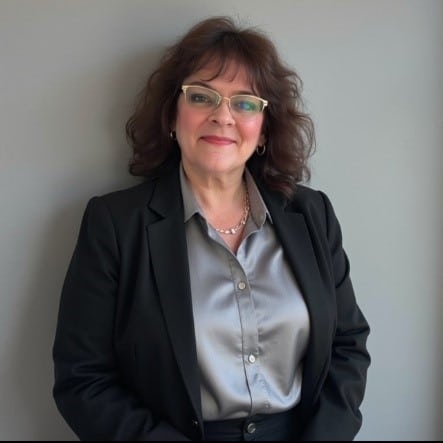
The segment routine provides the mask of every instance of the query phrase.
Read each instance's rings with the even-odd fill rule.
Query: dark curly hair
[[[256,94],[268,100],[268,106],[264,111],[263,131],[266,141],[266,151],[263,156],[253,155],[248,161],[248,165],[268,187],[281,193],[287,198],[292,197],[297,183],[311,179],[308,160],[315,148],[314,125],[309,115],[304,112],[301,95],[302,83],[295,71],[286,66],[281,60],[274,45],[263,32],[253,28],[239,28],[230,17],[214,17],[199,22],[179,41],[166,51],[158,67],[150,76],[138,99],[135,111],[126,124],[126,134],[134,153],[129,165],[129,171],[132,175],[148,177],[159,173],[169,158],[173,158],[179,149],[176,141],[171,139],[170,132],[176,117],[176,107],[183,80],[213,60],[219,65],[215,77],[223,73],[231,60],[244,66]]]

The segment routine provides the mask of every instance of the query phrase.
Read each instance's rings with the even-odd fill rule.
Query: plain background
[[[130,153],[124,134],[124,125],[132,109],[134,99],[162,51],[194,23],[210,15],[230,14],[246,25],[258,25],[273,39],[283,57],[304,79],[304,100],[316,124],[318,148],[313,160],[313,187],[323,189],[331,198],[343,228],[345,247],[351,259],[351,273],[359,303],[373,328],[368,343],[372,359],[363,407],[364,423],[357,440],[435,440],[443,438],[442,336],[443,176],[443,2],[438,0],[346,1],[335,0],[291,1],[225,0],[221,2],[197,0],[184,1],[100,0],[0,0],[0,403],[0,440],[76,440],[56,409],[51,394],[53,376],[51,353],[61,286],[76,239],[82,213],[89,197],[137,183],[125,172]]]

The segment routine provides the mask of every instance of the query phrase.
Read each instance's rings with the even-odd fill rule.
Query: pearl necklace
[[[214,228],[218,233],[225,234],[234,235],[245,225],[249,215],[250,210],[249,197],[249,196],[246,184],[245,187],[245,204],[243,212],[243,215],[241,219],[235,226],[225,229],[218,228]]]

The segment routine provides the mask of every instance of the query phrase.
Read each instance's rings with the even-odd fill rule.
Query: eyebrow
[[[219,92],[208,84],[202,81],[196,80],[194,81],[188,82],[188,84],[197,86],[201,86],[207,88],[216,92],[220,94],[221,95]],[[256,95],[253,91],[249,90],[240,90],[231,95],[249,95],[256,96]]]

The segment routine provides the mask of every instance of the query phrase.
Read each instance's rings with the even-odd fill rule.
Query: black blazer
[[[81,440],[200,440],[204,438],[186,242],[178,168],[174,168],[160,177],[129,189],[90,199],[84,214],[76,247],[64,282],[53,351],[55,370],[54,398],[61,414]],[[329,200],[323,193],[299,185],[292,201],[288,204],[278,195],[268,191],[257,182],[288,260],[302,291],[310,316],[310,338],[304,366],[299,418],[302,427],[301,440],[352,440],[361,426],[360,405],[364,394],[369,357],[366,346],[369,327],[356,303],[349,275],[349,264],[342,247],[340,228]]]

